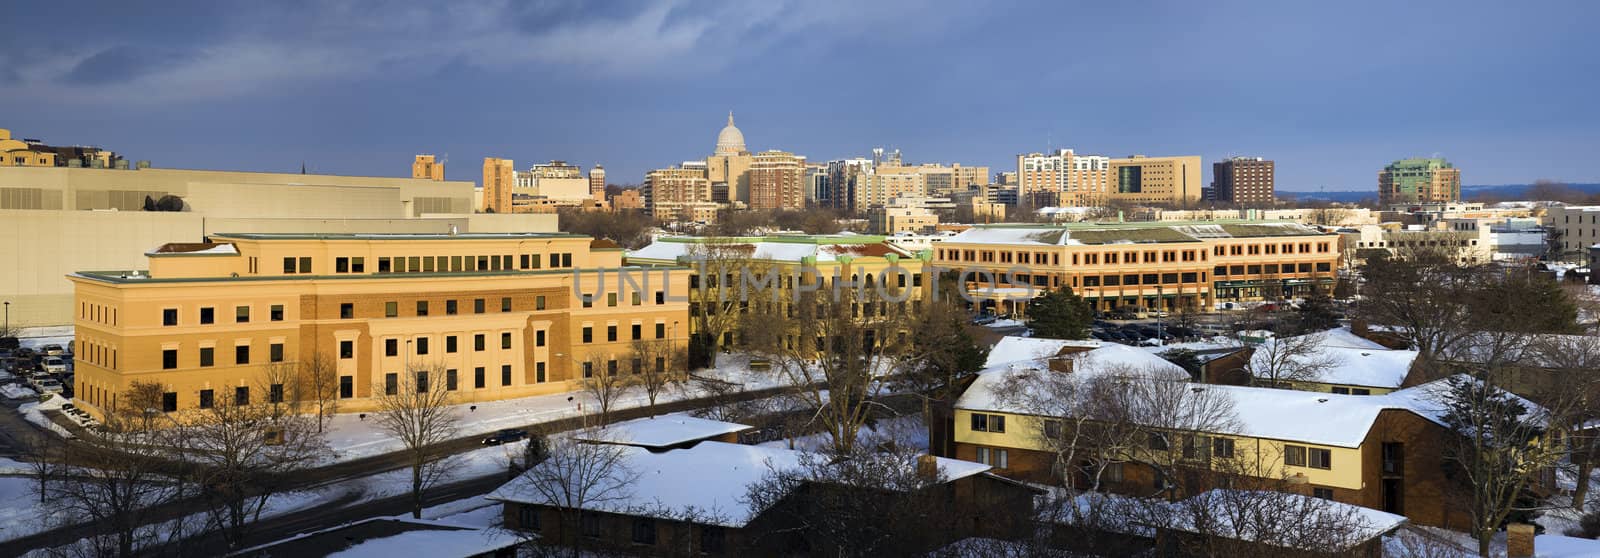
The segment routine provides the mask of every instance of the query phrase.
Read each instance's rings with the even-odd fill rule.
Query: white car
[[[46,372],[51,373],[65,373],[67,369],[65,362],[62,358],[51,356],[43,359],[43,367]]]
[[[40,393],[61,393],[64,391],[64,387],[59,381],[52,379],[47,379],[37,383],[36,387]]]

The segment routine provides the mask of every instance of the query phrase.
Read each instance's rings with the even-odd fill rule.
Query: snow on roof
[[[1077,244],[1070,241],[1070,237],[1063,229],[1047,228],[1021,228],[1017,227],[995,228],[975,227],[961,232],[950,238],[945,242],[959,243],[988,244],[1060,245]]]
[[[1021,402],[1012,401],[1003,395],[1006,384],[1031,374],[1071,374],[1076,378],[1086,379],[1105,374],[1114,374],[1160,378],[1175,381],[1187,380],[1191,376],[1180,367],[1148,352],[1118,344],[1104,344],[1091,350],[1067,355],[1073,362],[1072,372],[1055,372],[1046,369],[1048,358],[1062,347],[1085,342],[1006,337],[991,352],[989,363],[957,401],[956,407],[961,409],[1027,414]],[[1003,351],[1019,358],[1009,356],[995,357],[995,353]],[[1055,351],[1048,350],[1056,342]]]
[[[584,509],[611,513],[645,515],[667,519],[680,519],[693,512],[699,522],[733,528],[742,527],[754,518],[755,512],[746,503],[747,487],[763,481],[770,472],[794,470],[802,467],[802,451],[709,441],[690,448],[656,453],[637,447],[624,447],[625,455],[621,462],[639,477],[623,492],[626,496],[585,504]],[[549,498],[533,487],[527,476],[521,476],[501,486],[485,497],[492,500],[537,504],[551,504]],[[982,473],[990,469],[989,465],[937,457],[938,466],[946,482]],[[595,487],[594,493],[608,491],[607,487]]]
[[[1037,360],[1053,357],[1066,347],[1085,347],[1098,348],[1102,346],[1102,342],[1090,340],[1065,340],[1029,337],[1005,336],[991,348],[984,368],[990,368],[1016,362]]]
[[[410,531],[387,537],[372,539],[357,543],[341,551],[328,554],[328,558],[389,558],[397,556],[424,556],[440,558],[464,558],[481,555],[518,544],[521,539],[513,532],[502,529],[467,529],[463,530],[442,530]]]
[[[662,416],[636,419],[613,424],[596,430],[586,436],[578,436],[579,440],[654,448],[658,448],[707,439],[751,429],[751,426],[740,424],[693,417],[686,414],[671,414]]]
[[[1417,351],[1388,349],[1378,344],[1354,335],[1344,328],[1302,336],[1313,338],[1313,344],[1307,354],[1273,355],[1273,347],[1299,338],[1278,338],[1265,340],[1253,354],[1251,365],[1258,369],[1270,368],[1275,357],[1282,362],[1286,360],[1314,367],[1315,381],[1330,384],[1377,387],[1390,389],[1399,388],[1418,355]]]
[[[872,243],[850,242],[830,243],[819,238],[816,242],[777,242],[761,241],[726,244],[730,247],[740,247],[749,252],[754,259],[784,262],[800,262],[803,258],[813,257],[820,262],[832,262],[843,256],[858,258],[865,257],[882,257],[889,254],[910,257],[911,253],[886,243]],[[703,251],[703,243],[658,240],[642,248],[627,253],[627,258],[634,259],[674,261],[681,257],[690,257]]]
[[[1190,506],[1195,511],[1204,513],[1207,520],[1216,522],[1207,528],[1208,533],[1244,541],[1280,546],[1291,546],[1302,538],[1288,533],[1259,533],[1259,526],[1252,522],[1238,526],[1233,520],[1240,516],[1252,518],[1259,510],[1231,510],[1226,508],[1233,502],[1260,502],[1263,498],[1282,499],[1282,503],[1274,507],[1285,507],[1321,516],[1318,521],[1307,517],[1312,523],[1333,522],[1349,527],[1347,543],[1353,546],[1382,536],[1395,530],[1408,522],[1406,517],[1360,506],[1284,492],[1214,489],[1172,505],[1180,510]],[[1192,524],[1193,515],[1185,513],[1174,513],[1171,528],[1192,532],[1198,532]],[[1286,535],[1289,541],[1272,540]]]
[[[1589,539],[1550,534],[1535,536],[1534,546],[1537,558],[1582,558],[1600,556],[1600,541]]]

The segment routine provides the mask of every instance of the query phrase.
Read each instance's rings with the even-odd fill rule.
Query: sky
[[[646,171],[708,156],[731,109],[752,150],[784,149],[816,161],[868,155],[874,146],[901,149],[908,162],[954,162],[1015,171],[1015,154],[1065,147],[1084,154],[1202,155],[1206,164],[1234,154],[1275,159],[1279,190],[1375,190],[1377,171],[1394,159],[1442,155],[1463,169],[1463,183],[1600,182],[1600,35],[1593,32],[1600,10],[1597,2],[1096,2],[714,1],[528,1],[523,2],[30,2],[7,10],[0,27],[0,127],[51,144],[97,144],[162,167],[272,171],[407,176],[414,153],[449,155],[447,178],[477,181],[486,155],[515,159],[518,168],[553,159],[606,167],[612,183],[638,183]]]

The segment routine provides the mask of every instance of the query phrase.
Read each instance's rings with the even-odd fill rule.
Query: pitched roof
[[[671,414],[661,416],[641,418],[608,425],[576,436],[578,440],[601,442],[652,448],[661,448],[718,437],[727,434],[741,432],[753,428],[747,425],[700,418],[682,414]]]

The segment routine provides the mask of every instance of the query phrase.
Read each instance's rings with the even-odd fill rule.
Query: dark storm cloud
[[[62,76],[61,82],[74,85],[100,85],[126,82],[188,60],[190,56],[174,50],[156,47],[120,45],[102,50],[84,59]]]

